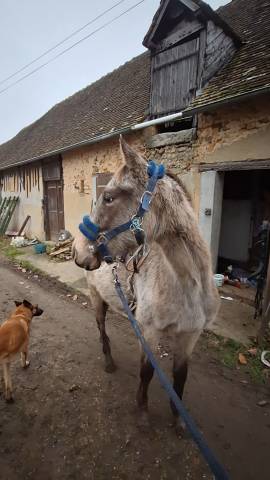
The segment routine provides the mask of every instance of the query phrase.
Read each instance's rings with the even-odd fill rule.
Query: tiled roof
[[[103,135],[144,120],[148,116],[150,93],[150,57],[148,53],[144,53],[125,64],[79,92],[53,107],[50,111],[38,120],[18,133],[14,138],[0,146],[0,169],[19,163],[23,163],[32,159],[41,158],[56,150],[64,150],[77,143],[97,140]],[[224,101],[229,98],[251,93],[260,89],[270,88],[270,0],[232,0],[229,4],[221,8],[217,12],[221,19],[229,25],[244,42],[235,54],[231,61],[215,76],[186,110],[203,108],[212,103]],[[197,4],[207,12],[207,8],[204,3],[199,0],[195,0]]]
[[[149,104],[150,86],[150,59],[148,53],[143,53],[89,86],[56,105],[37,121],[20,131],[14,138],[0,146],[0,168],[6,167],[16,163],[23,163],[31,159],[44,156],[50,152],[67,148],[71,145],[93,139],[112,131],[124,128],[141,121],[147,116]]]
[[[217,12],[223,20],[229,24],[239,36],[242,39],[243,43],[230,62],[222,69],[215,76],[203,90],[201,94],[192,102],[187,111],[191,109],[202,108],[212,103],[221,102],[240,95],[247,94],[257,91],[270,90],[270,0],[233,0],[227,5],[220,8]]]

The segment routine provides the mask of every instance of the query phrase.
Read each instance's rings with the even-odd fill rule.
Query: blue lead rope
[[[175,391],[169,380],[157,362],[151,350],[143,336],[138,324],[130,309],[116,274],[115,274],[114,279],[116,291],[119,297],[133,329],[142,346],[144,351],[156,372],[162,386],[175,406],[180,416],[184,422],[195,443],[196,443],[204,458],[213,473],[216,480],[229,480],[228,474],[224,468],[217,459],[206,443],[203,437]]]

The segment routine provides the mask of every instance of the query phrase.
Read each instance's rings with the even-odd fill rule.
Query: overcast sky
[[[40,117],[54,105],[112,70],[143,51],[142,40],[150,25],[153,16],[159,5],[159,0],[145,0],[142,4],[48,65],[8,90],[0,94],[0,144],[14,136],[20,130]],[[117,3],[117,0],[92,1],[88,0],[1,0],[0,11],[0,81],[16,71],[108,8]],[[125,0],[119,6],[77,35],[20,74],[6,82],[0,84],[0,91],[15,81],[106,22],[138,2],[140,0]],[[228,0],[209,0],[208,2],[214,9],[221,5],[228,4]]]

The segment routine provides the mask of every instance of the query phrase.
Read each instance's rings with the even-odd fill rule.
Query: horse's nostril
[[[86,271],[90,271],[90,269],[88,265],[84,267]]]

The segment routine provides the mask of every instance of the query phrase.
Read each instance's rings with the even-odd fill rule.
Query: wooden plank
[[[164,52],[162,52],[154,56],[152,62],[153,66],[152,73],[151,108],[151,115],[157,115],[175,112],[184,108],[190,101],[194,97],[197,85],[198,60],[199,54],[199,38],[196,38],[184,44],[176,46]]]
[[[7,197],[5,197],[2,201],[0,205],[0,216],[1,218],[1,214],[5,207],[6,201],[7,201]]]
[[[13,214],[16,207],[17,202],[19,197],[12,197],[4,216],[3,217],[1,221],[0,230],[0,235],[1,235],[5,234]]]
[[[152,40],[157,30],[165,12],[170,1],[171,0],[165,0],[160,10],[159,14],[157,18],[155,18],[156,21],[151,25],[149,30],[144,40],[144,44],[146,47],[150,47],[152,43]]]
[[[204,68],[202,78],[202,84],[205,84],[209,79],[213,77],[218,70],[230,60],[236,49],[233,40],[218,26],[214,22],[210,20],[207,24],[207,39],[206,44],[205,55]]]
[[[196,3],[191,0],[181,0],[179,1],[193,12],[195,12],[199,10],[200,8]]]
[[[209,163],[203,163],[198,165],[199,172],[212,171],[210,170],[217,171],[228,171],[245,170],[270,169],[270,159],[266,159],[264,160],[255,160],[239,161],[231,162]]]
[[[13,197],[6,197],[6,201],[3,206],[0,217],[0,224],[5,215],[11,201],[11,198]]]
[[[202,84],[202,80],[204,67],[204,60],[206,48],[206,31],[205,29],[200,32],[200,42],[199,53],[198,66],[197,85],[198,88],[201,88]]]
[[[258,344],[263,347],[265,340],[265,336],[268,330],[268,327],[270,319],[270,259],[269,257],[266,283],[264,291],[263,308],[263,313],[261,319],[261,323],[258,334]]]
[[[50,159],[48,160],[44,160],[42,164],[42,169],[43,181],[60,180],[61,178],[61,169],[62,171],[61,164],[61,159],[59,155],[58,156],[50,157]]]
[[[28,215],[27,216],[22,225],[18,233],[18,236],[22,236],[20,235],[22,234],[25,227],[31,217],[32,216]]]
[[[54,257],[52,256],[57,256],[59,254],[64,253],[70,251],[71,247],[71,244],[70,246],[61,248],[50,253],[49,256]]]
[[[204,28],[202,24],[196,20],[192,22],[188,21],[185,25],[181,25],[182,21],[180,24],[177,31],[168,36],[158,44],[154,51],[156,53],[158,53],[169,48],[183,40],[188,37],[195,34],[196,33],[198,33]]]

